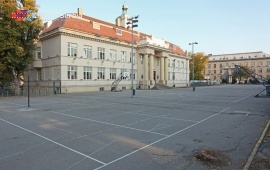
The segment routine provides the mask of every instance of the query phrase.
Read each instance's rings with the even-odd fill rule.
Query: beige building
[[[232,76],[234,72],[235,68],[235,65],[242,65],[247,66],[253,70],[256,74],[257,75],[256,77],[260,79],[261,78],[270,79],[270,55],[266,54],[261,51],[257,52],[237,53],[230,54],[214,55],[209,55],[209,62],[207,68],[206,66],[205,75],[205,79],[215,80],[219,82],[223,81],[221,80],[227,78],[230,84],[232,81]]]
[[[39,93],[43,93],[42,90],[51,88],[55,86],[57,90],[63,93],[91,91],[96,91],[111,90],[111,85],[121,72],[129,72],[130,76],[121,81],[119,85],[120,89],[131,89],[132,47],[132,31],[128,29],[126,23],[129,17],[127,13],[128,7],[124,4],[122,8],[123,12],[116,20],[116,24],[110,23],[87,16],[83,14],[83,9],[78,9],[78,14],[67,14],[63,16],[45,24],[45,28],[41,34],[34,62],[29,67],[25,74],[30,76],[30,82],[31,88]],[[165,40],[146,34],[134,31],[134,62],[134,84],[137,89],[148,89],[153,87],[157,84],[163,84],[169,86],[187,86],[189,81],[189,58],[180,47]]]

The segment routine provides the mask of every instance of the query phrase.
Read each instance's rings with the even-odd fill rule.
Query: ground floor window
[[[77,66],[68,66],[68,72],[67,70],[68,79],[77,79]]]
[[[100,80],[104,80],[105,78],[105,68],[103,68],[99,67],[98,70],[97,75],[97,79]]]
[[[116,69],[112,68],[110,70],[110,79],[112,80],[116,79]]]
[[[92,71],[91,67],[84,67],[84,73],[83,71],[84,80],[91,80],[92,78]]]

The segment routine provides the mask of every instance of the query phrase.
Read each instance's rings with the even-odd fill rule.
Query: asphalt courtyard
[[[117,92],[100,92],[68,94],[40,97],[31,97],[30,102],[31,107],[27,108],[27,98],[21,97],[0,98],[0,170],[58,169],[146,169],[209,169],[193,159],[193,153],[205,149],[216,150],[227,156],[230,160],[230,164],[220,169],[242,169],[241,162],[246,162],[270,115],[270,98],[255,98],[253,97],[265,87],[258,85],[224,85],[222,86],[198,87],[194,93],[191,88],[179,88],[155,91],[136,91],[136,96],[131,99],[131,91]]]

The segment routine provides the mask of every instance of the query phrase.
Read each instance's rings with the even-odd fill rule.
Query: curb
[[[254,148],[251,154],[248,159],[248,160],[243,169],[243,170],[247,170],[249,169],[252,162],[259,148],[259,146],[260,146],[263,139],[264,138],[269,126],[270,126],[270,120],[269,120],[260,138]]]

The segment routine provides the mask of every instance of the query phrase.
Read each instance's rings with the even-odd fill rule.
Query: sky
[[[270,54],[270,0],[126,0],[126,5],[128,5],[128,14],[131,16],[139,15],[139,25],[136,30],[159,38],[163,38],[168,41],[179,46],[184,50],[191,51],[191,47],[188,43],[195,42],[199,42],[194,47],[194,52],[202,52],[215,55],[220,54],[238,53],[260,51]],[[39,7],[39,14],[43,17],[43,21],[52,20],[66,13],[76,13],[78,8],[84,8],[84,14],[107,22],[114,23],[116,18],[122,14],[122,6],[125,0],[36,0]]]

